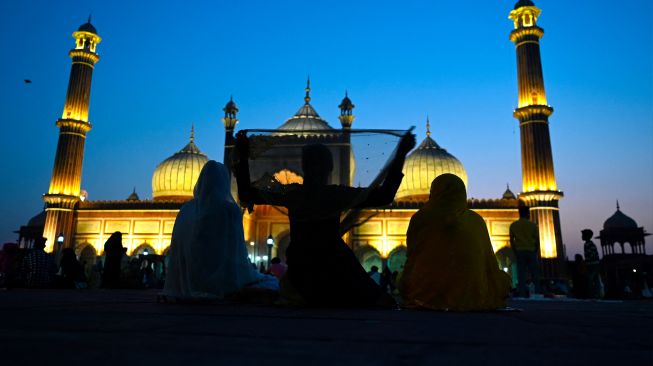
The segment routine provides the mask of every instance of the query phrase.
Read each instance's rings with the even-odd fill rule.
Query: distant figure
[[[520,219],[512,223],[509,230],[510,236],[510,245],[515,255],[517,262],[517,276],[518,280],[517,291],[519,297],[528,297],[530,296],[527,284],[527,275],[530,274],[530,279],[534,288],[534,293],[541,294],[539,274],[539,231],[537,225],[529,220],[530,215],[528,206],[520,204],[519,209]]]
[[[60,263],[61,273],[61,285],[66,288],[77,288],[79,289],[87,287],[83,266],[77,260],[74,250],[70,248],[63,249]]]
[[[600,262],[598,251],[596,246],[591,239],[593,236],[593,231],[589,229],[583,229],[581,232],[581,236],[584,243],[584,248],[585,262],[587,270],[587,296],[594,299],[600,298],[601,287],[600,274]]]
[[[429,201],[411,218],[407,234],[407,259],[400,281],[399,288],[406,307],[439,310],[464,311],[491,310],[505,307],[510,287],[510,280],[508,275],[499,269],[485,222],[480,215],[467,208],[466,188],[462,180],[454,174],[444,174],[437,177],[432,183]]]
[[[389,268],[385,265],[384,268],[380,276],[380,281],[379,285],[383,291],[391,294],[394,290],[393,275]]]
[[[15,285],[15,283],[18,277],[18,243],[5,243],[0,251],[0,288],[9,288]]]
[[[169,254],[169,265],[163,292],[164,296],[180,300],[221,299],[228,295],[233,294],[249,286],[273,290],[279,288],[275,277],[261,274],[252,268],[248,258],[244,235],[241,211],[230,193],[230,173],[223,164],[208,160],[202,169],[194,189],[194,198],[183,205],[175,221]]]
[[[104,270],[102,278],[102,287],[107,288],[117,288],[120,286],[121,274],[121,264],[124,251],[122,244],[122,232],[114,232],[104,244],[104,251],[105,257]]]
[[[277,279],[281,279],[281,277],[285,274],[287,270],[287,266],[281,262],[281,261],[278,257],[274,257],[271,261],[270,269],[270,273],[276,277]]]
[[[376,266],[372,266],[369,271],[368,274],[373,281],[378,285],[380,285],[381,278],[381,274],[379,272],[379,268]]]
[[[264,274],[267,273],[266,267],[265,266],[263,262],[260,262],[259,265],[259,272]]]
[[[47,238],[40,238],[35,240],[32,250],[24,258],[23,264],[25,271],[27,287],[34,288],[45,288],[50,286],[55,270],[54,262],[52,256],[44,251]]]
[[[402,169],[406,154],[416,145],[414,135],[408,134],[403,137],[381,185],[368,189],[328,184],[333,168],[333,157],[327,146],[320,144],[309,144],[302,147],[302,167],[304,183],[284,185],[282,191],[252,186],[249,170],[249,140],[243,131],[237,134],[236,149],[239,158],[235,169],[240,200],[250,208],[254,205],[265,204],[286,207],[288,211],[291,240],[286,252],[288,269],[287,274],[289,286],[282,286],[282,296],[286,297],[284,288],[303,299],[305,304],[312,306],[364,307],[371,306],[396,307],[394,300],[382,291],[367,274],[352,251],[343,240],[340,230],[341,213],[349,209],[384,206],[392,202],[403,177]],[[322,267],[330,270],[316,270],[314,263],[319,258]]]

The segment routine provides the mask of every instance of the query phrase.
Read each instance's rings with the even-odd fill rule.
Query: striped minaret
[[[515,6],[514,10],[510,12],[509,19],[513,20],[515,29],[510,33],[510,39],[516,46],[519,96],[517,109],[514,110],[514,117],[519,120],[520,128],[522,167],[522,191],[519,196],[531,209],[531,218],[538,224],[540,232],[540,252],[546,275],[553,276],[559,273],[559,265],[564,256],[561,235],[558,202],[564,195],[558,189],[555,177],[548,118],[553,114],[553,108],[548,105],[544,86],[539,43],[545,31],[536,24],[541,11],[531,0],[520,0]]]
[[[82,166],[86,134],[91,128],[88,118],[92,75],[95,63],[100,59],[95,49],[101,40],[89,18],[88,22],[82,25],[73,35],[76,41],[75,48],[70,51],[69,55],[72,59],[72,65],[66,98],[62,117],[55,122],[59,130],[59,136],[50,186],[47,194],[43,196],[46,206],[46,218],[43,236],[47,239],[46,250],[51,251],[55,250],[54,244],[58,237],[63,236],[64,240],[63,247],[72,247],[73,221],[73,211],[80,198]]]

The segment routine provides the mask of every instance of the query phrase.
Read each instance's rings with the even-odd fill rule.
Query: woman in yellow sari
[[[442,174],[433,181],[429,200],[411,219],[407,234],[407,259],[400,283],[400,289],[405,307],[455,311],[469,311],[492,310],[505,307],[510,285],[509,276],[500,270],[493,251],[486,225],[481,216],[467,208],[466,190],[463,181],[453,174]]]

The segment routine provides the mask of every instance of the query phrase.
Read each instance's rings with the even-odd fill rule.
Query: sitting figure
[[[82,266],[77,259],[74,250],[71,248],[66,248],[62,250],[62,254],[60,262],[61,276],[60,281],[60,285],[65,288],[74,288],[81,289],[87,287],[85,274]]]
[[[414,135],[408,134],[403,137],[398,147],[395,157],[390,163],[387,175],[380,186],[367,189],[328,184],[333,170],[333,157],[327,146],[320,144],[305,145],[302,150],[303,184],[287,184],[279,191],[258,188],[251,184],[248,164],[249,150],[249,140],[242,131],[237,134],[236,147],[239,159],[236,169],[238,191],[241,202],[248,206],[264,204],[287,207],[290,225],[290,243],[286,251],[287,271],[281,282],[281,295],[295,304],[330,307],[396,307],[394,300],[380,289],[360,264],[352,251],[342,239],[340,215],[348,209],[383,206],[391,203],[403,177],[402,170],[405,157],[415,144]],[[314,263],[318,257],[323,267],[316,270]]]
[[[400,281],[400,290],[406,307],[451,311],[471,311],[492,310],[505,307],[510,287],[510,277],[499,269],[485,222],[480,215],[467,208],[466,189],[462,179],[452,174],[444,174],[437,177],[432,183],[429,201],[411,218],[407,234],[407,260]]]
[[[25,273],[27,287],[32,288],[46,288],[50,286],[55,270],[54,260],[50,254],[45,252],[46,238],[37,238],[34,243],[33,249],[28,252],[23,261],[23,265]]]
[[[278,281],[272,276],[261,274],[251,267],[248,257],[245,243],[241,211],[231,195],[229,172],[224,165],[210,160],[203,167],[194,189],[194,198],[182,206],[174,224],[169,255],[169,266],[163,292],[163,297],[181,300],[201,300],[222,299],[228,295],[233,295],[247,286],[251,287],[278,290]]]

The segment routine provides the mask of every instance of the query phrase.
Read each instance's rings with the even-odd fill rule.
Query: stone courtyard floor
[[[454,313],[415,311],[396,311],[282,308],[267,306],[228,304],[161,304],[156,302],[156,290],[13,290],[0,292],[0,365],[63,364],[161,365],[176,364],[187,366],[204,365],[456,365],[653,365],[653,301],[605,302],[579,301],[512,301],[510,306],[522,308],[524,312]]]

